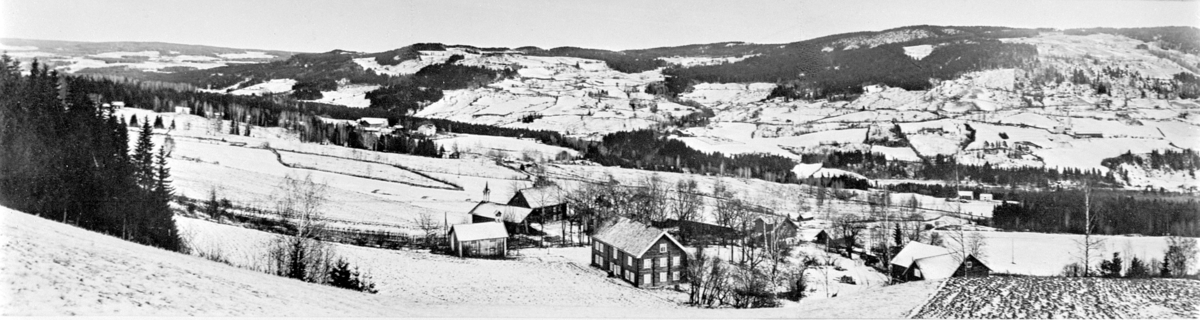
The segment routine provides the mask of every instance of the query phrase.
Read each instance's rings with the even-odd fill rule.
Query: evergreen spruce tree
[[[154,183],[153,160],[153,155],[152,130],[149,122],[145,122],[139,135],[132,159],[133,165],[135,170],[134,175],[139,186],[144,190],[149,190],[153,188]]]
[[[159,129],[164,129],[164,125],[161,116],[156,116],[154,123],[154,128]]]
[[[174,190],[170,185],[170,174],[169,169],[166,165],[166,156],[164,148],[160,148],[155,158],[155,185],[151,193],[151,208],[148,214],[150,225],[151,245],[178,252],[181,248],[181,241],[176,227],[173,220],[173,213],[170,207],[170,199],[174,194]]]
[[[134,127],[138,127],[139,125],[136,114],[131,116],[131,119],[129,123],[129,126]]]

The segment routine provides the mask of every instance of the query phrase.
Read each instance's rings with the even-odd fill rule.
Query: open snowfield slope
[[[195,257],[148,247],[0,207],[0,241],[3,245],[3,260],[0,272],[0,308],[4,316],[45,316],[49,315],[118,316],[415,316],[385,297],[307,283],[237,268]]]
[[[914,318],[1159,318],[1195,318],[1200,316],[1200,281],[1177,279],[1110,279],[1086,278],[997,277],[981,278],[951,278],[937,294],[915,314]]]

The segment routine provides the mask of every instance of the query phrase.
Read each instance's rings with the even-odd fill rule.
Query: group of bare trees
[[[375,293],[374,286],[367,276],[360,273],[357,269],[351,270],[349,263],[338,257],[331,246],[322,239],[326,230],[323,209],[327,201],[327,184],[313,182],[311,175],[300,179],[287,175],[270,197],[276,214],[283,220],[286,232],[277,235],[268,242],[266,271],[273,274],[309,282],[333,285],[349,289]]]

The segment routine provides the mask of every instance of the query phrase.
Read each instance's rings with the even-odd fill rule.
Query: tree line
[[[90,82],[77,78],[63,77],[34,61],[28,76],[22,76],[18,63],[4,54],[0,71],[0,131],[0,198],[0,204],[11,208],[135,242],[174,251],[184,251],[169,204],[173,191],[170,185],[170,174],[165,161],[168,150],[154,147],[150,139],[152,131],[150,122],[143,122],[134,151],[129,153],[127,129],[112,114],[111,108],[97,105]]]
[[[1200,237],[1200,203],[1193,199],[1178,200],[1155,197],[1140,197],[1124,192],[1093,192],[1090,201],[1090,213],[1093,217],[1092,226],[1096,234],[1139,234],[1151,236],[1175,235],[1189,237]],[[1085,192],[1078,190],[1055,190],[1051,191],[1028,191],[1012,194],[1010,198],[1020,204],[1008,203],[996,207],[993,212],[992,225],[1004,229],[1054,233],[1069,233],[1084,234]]]

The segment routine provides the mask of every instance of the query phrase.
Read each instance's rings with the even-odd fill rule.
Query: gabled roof
[[[922,277],[927,280],[942,279],[951,277],[958,268],[960,263],[956,260],[952,254],[946,254],[916,259],[914,263],[921,271]]]
[[[797,232],[797,237],[802,240],[807,241],[814,241],[818,234],[826,231],[822,229],[799,229]]]
[[[494,219],[497,213],[501,213],[501,220],[514,223],[522,223],[532,211],[532,209],[490,202],[479,202],[469,213],[471,214]]]
[[[891,261],[891,264],[907,268],[911,267],[913,262],[918,259],[951,254],[950,250],[943,247],[930,245],[914,241],[907,244]]]
[[[485,239],[507,238],[508,234],[503,224],[492,222],[485,223],[465,224],[453,225],[449,232],[460,241],[471,241]]]
[[[538,187],[522,189],[517,192],[522,195],[531,208],[539,208],[557,205],[564,203],[563,199],[559,196],[557,187],[550,186],[548,187]]]
[[[661,237],[665,237],[681,248],[684,248],[678,241],[669,235],[666,231],[656,228],[624,218],[620,218],[613,224],[602,228],[596,232],[593,238],[597,240],[613,246],[624,252],[640,257],[654,245]]]

